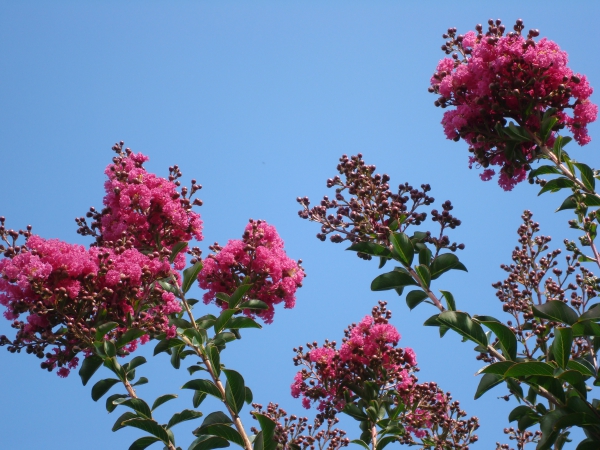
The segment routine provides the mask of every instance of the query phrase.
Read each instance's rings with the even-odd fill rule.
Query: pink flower
[[[464,139],[469,145],[474,159],[484,170],[480,177],[486,182],[495,174],[490,165],[500,166],[499,185],[507,191],[525,179],[529,165],[535,157],[534,148],[542,141],[541,145],[552,145],[555,131],[565,126],[573,133],[574,138],[581,146],[590,142],[587,125],[597,119],[597,107],[588,100],[593,91],[586,77],[575,73],[567,66],[568,56],[556,43],[545,38],[536,43],[514,32],[504,35],[497,26],[490,25],[489,31],[484,35],[481,29],[478,35],[471,31],[462,36],[451,33],[450,44],[444,45],[447,55],[453,51],[463,55],[463,60],[446,58],[439,63],[431,81],[430,91],[439,95],[435,105],[454,108],[444,112],[442,123],[446,137],[453,140]],[[506,135],[496,130],[507,126],[507,121],[513,121],[537,139],[509,143]],[[552,107],[558,123],[548,136],[540,136],[542,117]],[[574,115],[570,117],[565,113],[572,109]]]
[[[257,314],[251,311],[245,311],[246,315],[253,317],[257,315],[267,323],[271,323],[274,315],[274,306],[283,302],[285,308],[293,308],[295,304],[295,291],[300,287],[305,275],[304,271],[298,263],[287,256],[283,247],[283,242],[274,227],[262,221],[251,221],[246,227],[243,240],[231,240],[223,247],[215,246],[217,253],[205,259],[203,267],[198,276],[200,287],[208,291],[203,296],[205,304],[213,302],[227,308],[227,304],[222,304],[216,297],[217,293],[221,292],[231,295],[237,288],[239,282],[248,276],[252,286],[246,295],[249,299],[257,299],[266,303],[269,309]]]

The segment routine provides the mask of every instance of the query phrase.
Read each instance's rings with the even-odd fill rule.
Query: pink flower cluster
[[[187,242],[194,238],[198,241],[202,240],[202,223],[200,215],[191,210],[192,204],[188,198],[177,191],[178,181],[174,182],[147,172],[142,165],[149,159],[141,153],[135,154],[127,150],[126,154],[121,152],[105,170],[108,179],[105,183],[104,209],[100,219],[102,237],[104,241],[117,241],[124,237],[134,237],[134,246],[139,249],[150,250],[170,249],[179,242]],[[181,252],[175,262],[175,267],[180,270],[185,266],[185,254]],[[183,188],[183,194],[187,193],[187,188]]]
[[[283,247],[283,242],[274,227],[260,220],[252,221],[246,227],[242,240],[230,240],[223,248],[216,244],[211,247],[216,253],[206,258],[203,263],[203,267],[198,276],[199,286],[207,291],[203,298],[205,305],[214,302],[226,310],[228,306],[215,297],[217,293],[232,294],[245,278],[249,278],[252,286],[245,296],[249,299],[259,299],[270,307],[257,315],[267,323],[272,323],[274,314],[274,306],[283,302],[285,308],[293,308],[295,304],[295,292],[302,284],[305,274],[300,264],[287,256]],[[245,314],[254,318],[254,312],[247,310]]]
[[[14,257],[0,260],[0,303],[7,308],[3,315],[18,329],[14,345],[40,357],[46,357],[44,368],[51,370],[57,365],[61,368],[59,375],[64,376],[69,373],[64,364],[72,368],[77,365],[76,353],[92,347],[96,330],[102,324],[112,320],[122,326],[110,334],[117,338],[131,327],[145,331],[153,335],[162,332],[172,334],[174,330],[169,325],[167,314],[180,311],[181,307],[172,294],[152,290],[155,280],[169,276],[172,271],[168,260],[145,255],[132,248],[119,253],[110,248],[92,247],[88,249],[80,245],[69,244],[56,239],[47,240],[35,235],[28,235],[26,243]],[[28,313],[25,322],[16,320],[24,313]],[[54,347],[53,353],[44,353],[47,346]]]
[[[488,166],[501,166],[499,184],[506,190],[510,190],[518,183],[524,180],[530,163],[537,157],[536,146],[552,145],[556,131],[566,126],[581,146],[591,141],[586,126],[597,119],[598,107],[588,100],[593,91],[586,77],[575,73],[567,66],[567,54],[555,43],[545,38],[537,42],[532,39],[540,33],[532,29],[526,39],[520,34],[524,24],[519,20],[515,26],[515,31],[504,35],[504,27],[500,21],[490,21],[488,32],[483,36],[481,24],[476,27],[478,33],[471,31],[463,35],[456,35],[456,29],[449,29],[444,38],[449,39],[442,48],[447,54],[454,53],[453,57],[441,60],[431,80],[430,92],[440,94],[435,106],[455,108],[444,113],[442,124],[447,138],[457,140],[461,138],[467,141],[473,154],[469,165],[478,164],[484,168],[481,178],[487,182],[495,172]],[[516,142],[497,130],[509,122],[524,128],[532,138],[528,140]],[[548,112],[558,120],[546,137],[540,134],[544,112]],[[567,115],[566,110],[572,110],[572,115]]]
[[[326,341],[323,347],[307,343],[308,351],[304,351],[303,347],[294,350],[297,354],[294,360],[295,366],[305,366],[295,376],[290,391],[294,398],[302,397],[302,405],[308,409],[314,402],[324,416],[330,418],[345,408],[347,401],[352,401],[355,407],[373,400],[373,392],[366,393],[365,389],[375,386],[377,398],[402,409],[395,419],[407,432],[398,438],[401,445],[417,445],[414,438],[427,441],[429,447],[433,442],[436,448],[465,449],[478,438],[473,433],[478,427],[478,418],[463,419],[467,414],[459,408],[459,402],[452,402],[450,393],[444,393],[436,383],[419,383],[414,373],[418,371],[414,350],[396,347],[401,337],[395,327],[388,323],[392,313],[386,309],[386,302],[379,302],[379,306],[373,309],[371,316],[367,316],[357,324],[352,324],[346,331],[341,348],[337,350],[335,342]],[[373,422],[368,427],[377,427]]]
[[[351,325],[345,332],[346,336],[340,349],[336,349],[335,343],[326,343],[324,347],[317,347],[308,343],[309,351],[305,353],[300,347],[294,360],[296,365],[305,365],[304,369],[297,373],[291,386],[292,397],[303,397],[302,405],[309,409],[311,402],[318,402],[320,411],[343,409],[345,403],[344,394],[356,390],[355,386],[362,385],[366,381],[375,381],[383,391],[391,389],[407,389],[412,385],[415,379],[412,373],[416,366],[416,355],[412,349],[396,347],[400,339],[400,335],[395,327],[388,323],[388,315],[383,301],[379,308],[374,308],[372,315],[364,317],[360,323]]]

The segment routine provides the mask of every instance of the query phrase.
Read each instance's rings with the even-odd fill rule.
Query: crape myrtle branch
[[[431,189],[428,184],[421,185],[421,190],[414,188],[407,183],[400,184],[396,193],[392,192],[389,185],[390,177],[385,174],[375,174],[376,166],[365,164],[361,154],[349,158],[345,155],[341,156],[337,169],[341,176],[327,180],[327,188],[335,188],[335,199],[331,200],[326,195],[318,206],[310,207],[310,200],[306,197],[298,197],[297,201],[304,208],[297,213],[301,217],[321,224],[321,231],[316,237],[323,242],[329,234],[331,242],[338,243],[348,241],[352,243],[365,242],[373,242],[391,249],[392,245],[389,239],[390,232],[404,232],[410,225],[419,226],[427,219],[427,213],[420,211],[421,207],[430,205],[436,200],[427,194]],[[444,234],[448,228],[453,230],[462,223],[449,212],[454,208],[449,200],[442,204],[442,213],[435,209],[431,211],[431,220],[439,224],[440,230],[437,237],[426,231],[423,241],[433,245],[436,257],[442,249],[448,249],[453,252],[464,249],[464,244],[451,243],[449,237]],[[358,256],[364,259],[372,259],[370,255],[358,251]]]

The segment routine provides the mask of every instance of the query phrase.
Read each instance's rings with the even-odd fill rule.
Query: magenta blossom
[[[302,284],[305,274],[300,264],[287,256],[283,247],[283,242],[274,227],[260,220],[248,222],[242,240],[230,240],[223,248],[216,244],[211,247],[216,253],[206,258],[198,277],[200,287],[207,290],[203,298],[205,304],[213,302],[227,309],[227,305],[216,298],[216,294],[221,292],[229,295],[233,293],[244,279],[248,278],[253,285],[246,294],[247,298],[260,300],[268,304],[268,309],[257,315],[267,323],[271,323],[274,315],[274,306],[283,302],[285,308],[293,308],[295,304],[295,292]],[[246,310],[245,315],[253,317],[254,313]]]
[[[556,131],[565,127],[569,129],[578,143],[584,145],[590,142],[587,125],[597,119],[598,107],[588,99],[593,91],[584,75],[576,74],[567,66],[568,56],[556,43],[545,38],[537,42],[532,39],[540,33],[532,29],[527,37],[522,37],[523,23],[518,19],[514,32],[504,35],[505,28],[500,21],[490,21],[488,31],[484,36],[482,25],[476,26],[477,34],[471,31],[463,35],[456,35],[456,29],[449,29],[444,38],[449,39],[442,48],[448,54],[453,53],[452,58],[441,59],[431,80],[430,91],[439,95],[436,106],[455,108],[445,111],[442,122],[447,139],[457,140],[462,138],[468,143],[473,154],[470,165],[475,164],[484,168],[481,178],[485,181],[490,180],[495,173],[489,166],[500,166],[499,183],[503,189],[510,190],[518,183],[524,180],[530,163],[539,156],[538,146],[552,145]],[[523,129],[527,138],[515,140],[500,130],[510,122]],[[550,129],[542,131],[544,113],[557,120]]]

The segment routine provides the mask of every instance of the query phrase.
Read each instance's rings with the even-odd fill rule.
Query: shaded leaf
[[[581,180],[588,190],[593,192],[595,189],[595,182],[593,170],[588,166],[586,164],[574,162],[574,165],[579,169],[581,176]]]
[[[215,384],[211,381],[203,379],[194,379],[196,380],[191,380],[184,384],[180,389],[191,389],[209,394],[221,400],[222,400],[221,394],[219,390]]]
[[[119,403],[114,403],[115,400],[128,398],[128,395],[124,394],[114,394],[110,396],[109,396],[106,401],[106,408],[109,413],[111,413],[117,407]]]
[[[412,244],[409,238],[406,234],[402,233],[390,233],[390,241],[392,244],[394,251],[394,256],[398,255],[397,256],[399,261],[401,262],[406,266],[411,266],[414,256],[414,249]]]
[[[547,181],[545,185],[541,189],[538,194],[538,196],[548,191],[552,192],[556,192],[562,189],[571,188],[575,185],[573,181],[567,178],[562,177]]]
[[[107,378],[109,379],[104,379],[97,382],[92,388],[91,396],[94,401],[98,400],[112,388],[115,384],[119,383],[119,379]]]
[[[241,309],[256,310],[266,310],[270,307],[264,302],[260,300],[254,299],[247,301],[240,304],[237,306]]]
[[[187,293],[196,279],[203,266],[201,262],[199,261],[192,266],[187,268],[183,271],[183,275],[182,288],[183,293]]]
[[[225,388],[227,404],[237,413],[241,410],[244,404],[246,394],[244,380],[241,374],[231,369],[222,369],[227,379],[227,382]]]
[[[178,397],[177,395],[173,394],[164,394],[166,395],[159,396],[154,402],[151,409],[153,411],[161,405],[169,401]]]
[[[560,327],[556,327],[554,331],[555,337],[552,343],[552,350],[556,363],[563,369],[565,369],[568,363],[570,357],[573,340],[573,330],[570,328]]]
[[[528,361],[514,364],[504,375],[506,377],[512,377],[531,376],[535,375],[544,376],[554,376],[554,367],[550,364],[538,361]]]
[[[146,334],[144,331],[137,329],[128,329],[116,342],[116,347],[120,349],[124,346]]]
[[[431,275],[429,270],[427,266],[423,265],[419,265],[415,267],[415,271],[416,271],[422,283],[425,287],[429,288],[431,281]]]
[[[484,374],[480,381],[475,394],[474,399],[478,399],[486,392],[499,384],[503,382],[503,376],[496,374]]]
[[[131,419],[137,418],[137,416],[133,413],[129,411],[123,413],[115,422],[113,426],[112,431],[114,432],[125,427],[126,426],[124,422]]]
[[[369,242],[360,242],[352,245],[345,250],[348,250],[363,253],[368,255],[387,258],[391,257],[391,253],[389,249],[384,246],[377,244]]]
[[[452,294],[448,291],[446,291],[440,290],[446,301],[447,306],[448,310],[452,311],[456,311],[456,306],[454,298]]]
[[[396,270],[380,275],[373,280],[371,284],[371,291],[380,291],[389,290],[397,288],[402,288],[406,286],[414,285],[418,285],[416,281],[409,275],[403,272],[397,271]]]
[[[183,411],[174,414],[169,421],[167,425],[167,429],[171,428],[175,425],[185,421],[196,419],[203,415],[201,412],[193,410],[185,409]]]
[[[496,336],[500,342],[501,349],[505,357],[513,361],[516,359],[517,349],[517,340],[515,334],[511,331],[509,327],[495,320],[480,320],[480,316],[475,319],[491,330]]]
[[[123,425],[137,428],[147,432],[154,436],[158,438],[166,444],[169,442],[169,436],[166,430],[162,427],[155,421],[150,419],[134,418],[123,421]]]
[[[513,361],[499,361],[501,362],[496,362],[489,365],[483,368],[478,372],[485,373],[496,374],[504,376],[507,370],[515,364]]]
[[[421,290],[416,290],[408,293],[406,297],[406,302],[408,306],[411,310],[428,298],[428,294]]]
[[[107,322],[105,323],[104,323],[98,327],[95,336],[97,341],[103,341],[105,335],[114,329],[118,326],[118,323],[114,322]]]
[[[273,420],[264,415],[259,413],[255,413],[254,415],[260,424],[263,440],[262,450],[275,450],[277,446],[277,442],[273,439],[275,430],[276,424]]]
[[[437,319],[439,323],[447,326],[464,337],[477,343],[487,348],[488,343],[485,333],[480,325],[472,320],[465,312],[445,311],[440,314]]]
[[[160,441],[160,439],[156,437],[152,436],[147,436],[138,439],[132,443],[132,444],[129,448],[129,450],[143,450],[145,449],[154,443]]]
[[[212,449],[229,447],[230,445],[228,441],[222,438],[216,436],[206,435],[202,435],[193,441],[188,450],[212,450]]]
[[[459,263],[460,265],[460,269],[466,271],[466,269],[459,261],[458,257],[452,253],[446,253],[437,256],[432,262],[430,267],[431,279],[434,280],[436,279],[444,273],[452,269],[459,268]]]
[[[568,325],[572,325],[578,320],[578,313],[570,307],[561,301],[556,300],[552,300],[540,305],[533,305],[532,308],[535,316],[558,322],[564,323]]]
[[[85,358],[79,371],[79,376],[81,377],[82,383],[85,386],[89,380],[98,369],[103,363],[103,359],[96,355],[92,355]]]

